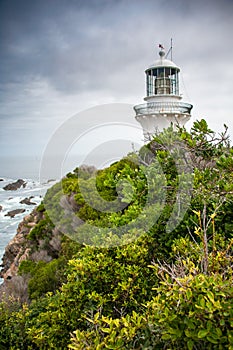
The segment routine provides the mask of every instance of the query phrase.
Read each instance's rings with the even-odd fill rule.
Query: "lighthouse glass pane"
[[[165,68],[165,76],[167,77],[171,75],[171,69],[169,68]]]
[[[155,90],[154,90],[156,95],[167,95],[171,93],[171,88],[170,77],[170,68],[168,67],[162,67],[157,69],[157,76],[155,82]]]
[[[171,79],[171,94],[175,94],[176,90],[176,84],[175,79]]]
[[[176,74],[176,70],[173,68],[171,68],[171,75],[175,75]]]
[[[179,95],[179,76],[177,71],[176,73],[176,93],[175,91],[176,95]]]
[[[158,75],[159,77],[163,77],[164,75],[164,68],[159,68],[158,71]]]
[[[150,87],[149,93],[150,97],[153,93],[153,76],[154,75],[150,74],[150,84],[149,88]]]
[[[146,72],[146,90],[147,96],[150,96],[154,94],[154,79],[153,72],[154,71],[150,70]]]
[[[174,68],[170,68],[170,72],[169,76],[170,80],[170,94],[179,95],[178,77],[178,70]]]

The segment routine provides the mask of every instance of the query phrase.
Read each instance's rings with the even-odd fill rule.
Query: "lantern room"
[[[164,50],[159,51],[160,59],[155,64],[151,66],[145,71],[146,75],[146,97],[152,96],[159,95],[179,95],[179,73],[180,69],[170,60],[164,58],[165,54]]]

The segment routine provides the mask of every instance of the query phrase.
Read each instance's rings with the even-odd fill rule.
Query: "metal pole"
[[[172,53],[172,47],[173,49],[172,42],[172,37],[171,39],[171,62],[173,60]]]

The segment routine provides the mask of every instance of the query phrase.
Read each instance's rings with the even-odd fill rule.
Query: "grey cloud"
[[[27,126],[28,132],[33,129],[33,120],[38,129],[38,134],[43,135],[43,127],[51,131],[53,122],[54,127],[75,108],[83,108],[90,104],[121,100],[131,103],[143,103],[144,89],[144,69],[157,58],[157,45],[161,42],[168,50],[171,36],[174,40],[174,61],[182,68],[191,101],[196,103],[204,113],[217,109],[218,99],[224,100],[221,115],[227,114],[232,105],[225,97],[231,84],[229,71],[233,71],[233,49],[231,43],[233,5],[231,1],[208,0],[204,1],[170,0],[91,0],[85,1],[71,0],[41,1],[22,0],[8,1],[0,0],[0,123],[16,129],[22,120]],[[228,69],[222,69],[227,59]],[[1,130],[1,136],[4,136],[4,125]],[[41,125],[36,113],[40,113]]]
[[[181,1],[174,2],[168,1],[116,1],[69,1],[48,2],[44,1],[36,2],[20,0],[4,10],[8,16],[3,20],[1,33],[4,33],[5,45],[3,40],[1,51],[3,55],[1,74],[4,84],[11,80],[29,80],[36,76],[48,79],[55,88],[65,93],[77,93],[87,88],[91,90],[99,89],[111,83],[124,69],[124,65],[139,62],[147,52],[145,47],[152,38],[151,31],[155,30],[154,41],[158,40],[158,28],[166,38],[174,20],[174,14],[182,16],[186,15],[178,27],[174,25],[174,31],[178,33],[184,43],[190,41],[190,37],[186,34],[191,23],[198,20],[198,18],[192,18],[192,11],[198,7],[198,2],[194,7],[193,2]],[[203,8],[206,16],[205,4],[201,4],[199,18],[203,17],[202,10]],[[127,77],[122,74],[123,83]],[[197,22],[197,27],[202,24]]]

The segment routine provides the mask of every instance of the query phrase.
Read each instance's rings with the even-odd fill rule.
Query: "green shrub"
[[[21,262],[19,267],[18,272],[19,275],[28,274],[33,275],[35,268],[36,270],[37,263],[31,260],[25,260]]]
[[[32,276],[29,281],[28,286],[29,297],[32,299],[38,298],[45,295],[48,292],[55,292],[64,280],[64,259],[60,258],[61,259],[55,259],[47,263],[42,261],[37,263],[32,272]]]
[[[37,240],[42,239],[46,237],[50,237],[52,233],[52,228],[53,230],[54,226],[53,222],[49,219],[48,215],[46,215],[45,218],[41,219],[36,226],[32,229],[27,237],[30,240]]]
[[[59,257],[48,263],[23,261],[19,269],[20,273],[30,275],[28,287],[32,303],[22,308],[15,300],[9,308],[6,304],[0,306],[1,313],[0,346],[12,349],[46,350],[50,349],[63,350],[68,347],[72,349],[176,349],[233,349],[232,338],[232,296],[232,228],[233,190],[232,151],[224,134],[217,137],[204,121],[194,123],[190,133],[183,128],[179,129],[177,134],[170,128],[157,136],[146,146],[141,149],[138,155],[133,154],[103,170],[96,171],[91,168],[77,169],[47,191],[44,202],[39,208],[42,218],[29,234],[30,244],[38,246],[44,242],[48,250],[54,222],[57,230],[64,229]],[[187,192],[180,194],[179,181],[183,182],[185,189],[190,189],[186,173],[178,172],[169,148],[177,137],[185,144],[184,160],[188,156],[193,165],[193,186],[190,207],[177,227],[170,232],[166,226],[175,208],[178,216]],[[65,229],[72,229],[77,217],[84,219],[79,231],[75,232],[79,244],[68,238],[70,232]],[[124,204],[124,208],[113,212],[104,211],[113,200],[117,204]],[[133,226],[117,236],[117,227],[124,227],[131,221]],[[107,241],[108,246],[115,245],[109,248],[95,248],[87,244],[99,244]],[[146,220],[140,223],[136,220],[142,212]],[[82,194],[81,185],[85,190],[88,200]],[[92,230],[93,226],[100,228],[97,234]],[[70,219],[70,210],[74,215]]]

